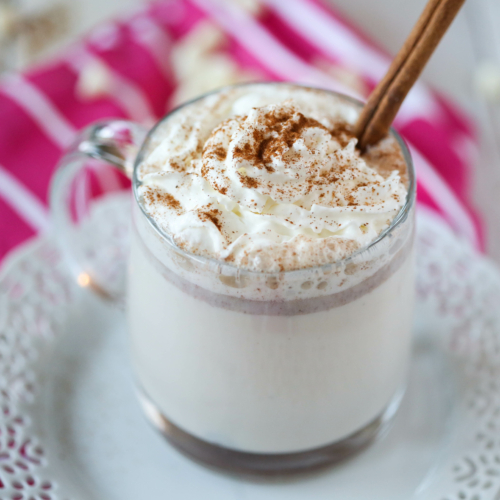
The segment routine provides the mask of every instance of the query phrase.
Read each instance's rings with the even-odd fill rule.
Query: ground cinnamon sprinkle
[[[334,139],[336,139],[342,148],[345,148],[348,144],[355,136],[352,126],[345,122],[340,122],[340,121],[336,123],[334,128],[330,130],[330,133]]]
[[[243,175],[244,174],[238,173],[241,182],[245,187],[250,188],[256,188],[259,186],[259,182],[255,178]]]
[[[202,177],[208,180],[208,172],[209,170],[205,162],[203,160],[201,168],[201,173]]]
[[[368,148],[366,152],[362,156],[369,166],[379,173],[382,177],[387,178],[396,169],[400,174],[402,183],[407,187],[409,183],[408,171],[400,148],[396,141],[384,139],[374,146]]]
[[[144,192],[144,198],[150,203],[154,203],[164,205],[168,207],[173,210],[179,211],[183,208],[181,204],[172,194],[160,191],[149,188]]]
[[[206,146],[203,152],[203,155],[214,157],[214,156],[221,161],[225,160],[227,156],[227,151],[221,146]]]
[[[182,207],[179,201],[174,198],[174,196],[168,193],[164,193],[163,196],[163,202],[172,209],[178,210],[182,208]]]
[[[257,168],[264,169],[268,172],[272,173],[276,170],[271,164],[274,156],[281,156],[292,147],[294,143],[300,136],[303,130],[309,127],[316,127],[326,129],[321,123],[314,119],[306,117],[292,108],[292,110],[273,110],[267,113],[264,117],[264,128],[253,129],[253,141],[245,144],[241,147],[235,147],[233,153],[233,158],[247,161]],[[240,180],[245,187],[251,188],[255,188],[259,186],[259,182],[255,179],[244,175],[240,175]],[[212,152],[207,150],[207,154],[213,154]]]
[[[201,211],[201,209],[198,213],[199,217],[202,221],[209,221],[213,223],[221,233],[222,231],[222,224],[219,218],[222,215],[220,210],[218,209],[210,209],[212,210],[207,210]]]
[[[275,110],[268,112],[265,116],[265,123],[266,131],[254,131],[255,147],[254,151],[249,152],[249,156],[247,159],[255,161],[263,165],[269,172],[269,168],[274,169],[267,164],[272,162],[273,156],[282,156],[286,151],[292,147],[295,142],[300,136],[304,129],[312,127],[326,129],[321,123],[314,119],[306,117],[301,113],[295,111],[289,112],[283,112],[279,110]],[[270,133],[275,132],[271,137],[264,137]]]

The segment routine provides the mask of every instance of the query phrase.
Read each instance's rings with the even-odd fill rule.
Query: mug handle
[[[125,297],[126,265],[128,256],[131,209],[131,197],[130,182],[118,173],[116,168],[131,180],[135,159],[147,133],[147,129],[136,123],[124,120],[107,120],[90,125],[81,132],[73,145],[60,161],[50,186],[50,201],[53,229],[63,258],[67,263],[71,273],[81,287],[88,288],[105,298],[115,302],[122,302]]]

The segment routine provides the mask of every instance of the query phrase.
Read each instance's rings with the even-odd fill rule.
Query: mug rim
[[[220,87],[185,102],[174,108],[157,121],[153,127],[148,131],[141,145],[133,164],[132,187],[135,202],[156,234],[176,251],[191,259],[195,260],[199,263],[226,267],[240,274],[242,273],[261,276],[268,275],[287,274],[326,269],[348,263],[356,259],[360,255],[370,251],[384,240],[398,227],[405,221],[414,205],[416,196],[416,175],[412,157],[405,141],[391,125],[389,132],[396,140],[401,150],[408,174],[409,183],[405,202],[388,227],[378,235],[376,239],[366,245],[361,247],[345,258],[324,264],[296,269],[281,271],[263,271],[247,269],[217,258],[198,255],[180,248],[175,242],[172,236],[162,229],[146,210],[139,200],[138,189],[142,183],[138,176],[138,167],[142,163],[148,144],[158,127],[162,124],[171,116],[180,110],[212,95],[235,88],[258,85],[284,85],[326,92],[358,107],[362,107],[364,103],[354,97],[329,89],[304,85],[298,83],[273,81],[269,82],[244,82]]]

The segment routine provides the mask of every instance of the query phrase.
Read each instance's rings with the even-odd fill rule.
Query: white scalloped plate
[[[76,288],[66,272],[52,238],[45,237],[28,244],[11,256],[0,275],[0,498],[16,500],[135,500],[150,499],[279,500],[330,499],[407,500],[411,498],[439,500],[499,500],[500,492],[500,275],[495,266],[456,238],[444,224],[421,210],[418,219],[418,300],[414,356],[408,391],[390,434],[356,458],[321,473],[284,480],[249,480],[214,472],[192,462],[173,450],[145,421],[136,402],[127,353],[127,342],[123,314]]]

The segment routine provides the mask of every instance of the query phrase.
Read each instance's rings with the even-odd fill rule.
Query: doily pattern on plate
[[[63,319],[65,306],[72,300],[74,290],[66,272],[61,269],[60,255],[50,244],[39,242],[30,244],[20,251],[0,280],[0,498],[7,500],[58,500],[57,481],[44,475],[44,467],[47,462],[42,445],[31,432],[29,408],[37,396],[37,381],[34,370],[40,350],[56,340],[58,323]]]
[[[434,317],[434,324],[441,325],[442,346],[460,377],[460,417],[449,455],[444,457],[426,489],[422,498],[440,500],[500,500],[500,276],[495,267],[461,242],[441,223],[425,213],[420,213],[418,219],[417,258],[418,314]],[[7,500],[60,500],[72,497],[58,485],[58,478],[49,475],[47,466],[50,459],[44,452],[43,445],[34,434],[31,420],[34,416],[34,404],[41,388],[36,376],[38,357],[58,341],[58,327],[64,319],[67,308],[75,299],[75,288],[54,242],[45,237],[27,245],[6,264],[0,278],[0,498]]]
[[[434,316],[434,324],[440,324],[444,333],[442,338],[443,346],[454,362],[460,381],[460,409],[461,421],[457,423],[456,435],[452,454],[456,460],[444,464],[436,481],[437,498],[441,500],[500,500],[500,277],[495,265],[484,258],[480,258],[467,244],[457,241],[456,237],[443,223],[436,221],[429,215],[421,215],[419,222],[419,234],[417,248],[417,290],[419,305],[418,310]]]

